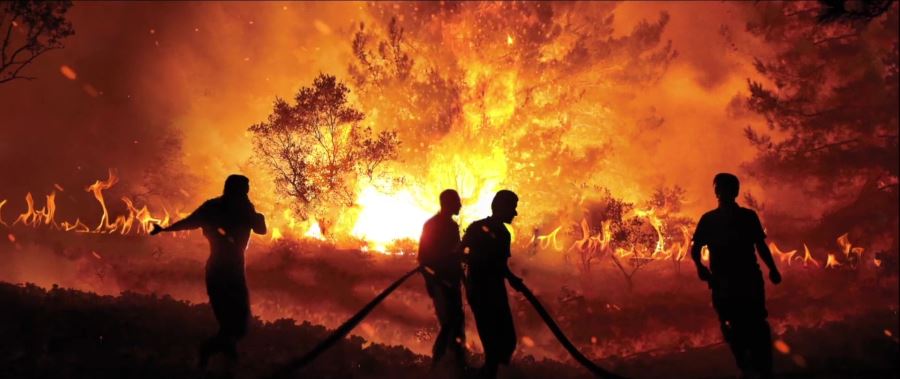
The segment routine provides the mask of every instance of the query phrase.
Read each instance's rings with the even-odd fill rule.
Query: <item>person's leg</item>
[[[499,355],[497,358],[500,364],[509,365],[517,345],[517,338],[511,309],[509,303],[506,290],[505,283],[501,283],[497,289],[497,319],[498,349]]]
[[[464,370],[466,366],[465,339],[465,319],[462,301],[462,297],[461,288],[457,286],[448,290],[448,314],[449,318],[448,322],[449,328],[448,337],[449,348],[454,356],[455,364],[460,370]]]
[[[485,301],[480,306],[482,315],[481,320],[475,319],[485,352],[485,363],[479,373],[479,378],[492,379],[497,377],[499,365],[504,364],[509,364],[516,345],[516,338],[504,280],[500,277],[499,280],[489,282],[488,285],[483,286],[482,290],[485,295]],[[483,324],[478,326],[479,322]]]
[[[218,333],[206,339],[201,345],[199,349],[199,354],[198,365],[201,370],[205,370],[207,368],[209,360],[214,354],[221,351],[220,333]]]
[[[249,293],[243,275],[234,279],[233,286],[229,291],[226,315],[223,326],[222,350],[228,363],[232,366],[236,365],[238,358],[237,343],[245,336],[247,332],[250,315]]]
[[[771,328],[765,319],[757,320],[753,323],[753,332],[752,341],[749,346],[751,355],[752,365],[762,378],[768,379],[773,377]]]
[[[210,304],[219,327],[216,334],[206,339],[201,345],[199,351],[199,365],[201,369],[206,369],[210,358],[223,350],[223,339],[226,334],[227,311],[226,306],[228,302],[226,298],[227,293],[216,276],[207,271],[206,279],[207,291]]]
[[[750,348],[754,365],[762,378],[768,379],[773,377],[773,351],[771,329],[767,320],[768,314],[765,302],[765,287],[763,278],[760,272],[755,278],[752,294],[753,302],[753,310],[752,314],[754,318],[753,324],[755,329],[753,341]]]
[[[206,341],[201,349],[201,363],[205,365],[213,354],[223,353],[228,371],[231,372],[236,365],[238,360],[237,342],[246,334],[250,313],[248,292],[242,277],[235,275],[217,275],[210,280],[208,275],[208,291],[211,305],[219,325],[219,330],[217,334]]]
[[[444,355],[447,349],[450,330],[448,323],[449,319],[447,299],[446,293],[436,281],[426,279],[426,286],[429,286],[428,291],[432,298],[436,315],[439,325],[439,332],[435,338],[432,350],[432,367],[436,366]]]
[[[439,332],[436,337],[434,343],[432,350],[432,367],[437,366],[447,350],[448,344],[448,338],[450,330],[447,326],[441,324]]]
[[[493,332],[494,324],[495,326],[493,299],[490,298],[490,294],[485,292],[489,290],[483,283],[483,280],[474,281],[471,275],[466,287],[467,299],[475,321],[475,325],[484,351],[485,361],[482,367],[478,370],[477,377],[492,379],[496,377],[498,367],[499,363],[494,356],[495,344],[496,338]]]
[[[727,320],[720,322],[720,326],[724,339],[730,350],[735,360],[737,367],[743,372],[749,369],[745,345],[743,342],[742,337],[733,322]]]
[[[738,369],[745,374],[750,367],[747,357],[747,350],[745,341],[740,324],[737,319],[740,315],[735,303],[735,299],[728,293],[721,289],[714,288],[712,292],[712,300],[713,306],[718,316],[723,337],[729,348],[734,358]]]
[[[485,363],[480,369],[478,373],[478,379],[495,379],[497,376],[499,365],[499,363],[496,358],[486,354],[485,359]]]

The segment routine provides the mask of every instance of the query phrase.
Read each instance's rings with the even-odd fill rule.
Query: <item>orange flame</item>
[[[314,219],[310,220],[310,225],[306,232],[303,235],[304,237],[321,240],[325,240],[326,239],[324,235],[318,222]]]
[[[55,199],[55,192],[52,193],[46,196],[46,202],[44,207],[39,210],[35,210],[33,198],[30,192],[27,193],[25,198],[27,207],[27,210],[18,216],[13,225],[21,224],[27,226],[36,227],[40,225],[57,226],[54,219],[56,210]]]
[[[773,345],[775,349],[779,352],[783,354],[790,354],[791,349],[789,345],[784,341],[780,339],[774,341]]]
[[[794,257],[798,250],[793,250],[786,252],[784,252],[778,248],[778,247],[774,242],[770,242],[769,245],[770,249],[774,256],[778,258],[782,263],[786,263],[789,267]]]
[[[543,249],[551,248],[557,251],[561,251],[562,249],[558,242],[557,237],[558,232],[562,229],[561,225],[556,228],[549,234],[536,237],[539,247]]]
[[[12,225],[8,225],[0,219],[0,225],[11,226],[19,225],[33,227],[43,226],[64,231],[109,233],[118,232],[122,234],[135,233],[149,233],[152,224],[157,223],[168,226],[170,218],[167,210],[163,218],[154,218],[146,205],[138,209],[130,199],[126,197],[121,198],[128,208],[128,215],[118,215],[114,222],[110,222],[110,217],[102,191],[111,187],[118,182],[118,178],[112,170],[110,170],[108,179],[104,181],[98,180],[86,188],[86,192],[91,192],[101,206],[102,212],[100,224],[93,230],[78,218],[73,222],[65,221],[57,222],[55,218],[57,209],[55,190],[46,196],[45,206],[37,210],[33,196],[29,191],[25,196],[26,210],[18,216]],[[62,191],[62,186],[54,184],[55,189]],[[0,204],[0,209],[8,201],[2,200]]]
[[[804,253],[803,261],[803,265],[805,268],[809,264],[811,264],[818,268],[821,267],[820,263],[813,258],[807,245],[805,243],[803,244],[805,255]]]
[[[842,248],[842,252],[846,255],[849,255],[852,248],[852,244],[850,242],[848,237],[848,233],[844,233],[844,234],[838,237],[837,240],[838,245]]]
[[[683,240],[681,245],[679,247],[677,256],[675,258],[676,261],[681,261],[686,258],[691,247],[692,239],[691,232],[687,226],[682,226],[680,227],[682,234]]]
[[[0,224],[5,225],[3,226],[8,226],[8,224],[5,224],[7,223],[3,221],[2,216],[2,209],[5,204],[6,204],[7,200],[5,199],[1,200],[0,201]]]
[[[651,208],[645,211],[641,210],[634,210],[635,214],[640,217],[646,218],[655,230],[658,236],[657,244],[652,255],[655,256],[660,253],[665,251],[665,239],[664,235],[662,231],[664,227],[663,222],[656,214],[655,210]]]
[[[93,184],[87,187],[86,191],[92,193],[97,201],[100,203],[102,210],[101,220],[95,231],[110,230],[115,231],[115,225],[109,223],[109,214],[103,196],[102,191],[110,188],[118,182],[118,178],[111,168],[108,172],[108,179],[105,181],[98,180]]]

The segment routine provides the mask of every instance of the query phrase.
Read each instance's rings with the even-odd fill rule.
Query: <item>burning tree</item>
[[[672,188],[658,188],[648,200],[638,207],[633,204],[614,197],[605,189],[598,190],[598,199],[587,204],[584,216],[580,224],[580,239],[575,240],[566,253],[567,260],[574,261],[587,289],[591,288],[591,272],[593,266],[608,256],[625,280],[630,290],[634,287],[634,275],[653,261],[671,259],[677,270],[686,255],[689,244],[688,226],[691,222],[689,218],[678,215],[683,201],[684,190],[677,186]],[[680,244],[674,242],[670,236],[681,235],[683,239]],[[579,235],[578,231],[572,234]]]
[[[394,132],[382,131],[375,136],[370,127],[364,127],[360,124],[365,118],[364,113],[352,106],[348,100],[349,88],[331,75],[321,74],[314,81],[312,87],[303,87],[297,93],[293,105],[280,98],[275,101],[273,112],[266,121],[250,127],[256,156],[274,173],[278,191],[296,200],[296,209],[303,217],[336,207],[348,207],[354,205],[356,184],[360,178],[372,179],[383,174],[378,169],[384,162],[395,157],[399,142]]]
[[[898,165],[898,48],[897,41],[898,13],[896,1],[855,2],[829,1],[818,4],[809,2],[786,2],[780,5],[766,3],[755,7],[757,19],[747,24],[749,31],[778,47],[771,59],[757,59],[754,66],[772,85],[750,81],[748,105],[751,110],[765,117],[769,131],[764,132],[747,126],[746,137],[758,148],[758,157],[748,167],[752,174],[769,184],[788,183],[808,197],[826,200],[827,207],[819,225],[814,227],[810,237],[819,239],[830,238],[855,227],[885,233],[896,252]]]
[[[63,48],[62,40],[75,33],[71,24],[64,16],[72,4],[71,1],[18,1],[0,3],[0,27],[6,27],[0,52],[0,84],[18,79],[32,80],[34,77],[22,75],[22,71],[36,59],[48,51]]]
[[[690,247],[693,229],[693,219],[680,214],[686,194],[685,190],[679,186],[673,187],[658,187],[645,204],[645,208],[654,210],[654,216],[660,220],[658,232],[664,245],[658,247],[673,264],[678,273],[681,269],[681,263],[687,255]],[[681,241],[676,242],[672,236],[681,236]]]
[[[613,240],[622,241],[624,237],[622,233],[624,220],[632,209],[633,205],[612,196],[608,189],[600,189],[598,199],[589,203],[585,210],[585,214],[580,224],[581,238],[573,243],[568,252],[575,255],[578,261],[578,270],[584,276],[589,276],[593,265],[615,250]]]
[[[404,171],[424,198],[432,199],[444,188],[457,188],[466,204],[479,203],[478,199],[504,186],[529,191],[521,206],[532,211],[523,214],[520,223],[539,222],[537,214],[575,212],[585,186],[602,182],[603,166],[615,164],[607,157],[615,138],[629,138],[609,129],[641,123],[612,110],[627,109],[644,117],[646,108],[627,103],[636,97],[624,89],[639,91],[659,80],[678,53],[664,35],[670,17],[665,13],[638,23],[629,31],[614,31],[612,9],[572,3],[432,3],[371,4],[378,18],[358,28],[352,39],[353,58],[347,68],[356,94],[378,124],[396,125],[405,146],[399,152]],[[465,214],[475,208],[463,207],[463,222],[481,214]],[[547,186],[563,177],[573,186]],[[538,210],[552,204],[552,209],[542,212]]]
[[[378,104],[388,97],[393,102],[391,107],[379,111],[381,117],[398,126],[401,139],[405,141],[419,141],[425,139],[438,139],[448,132],[450,128],[460,115],[460,85],[449,78],[443,77],[436,67],[423,68],[429,62],[416,61],[407,50],[410,43],[405,36],[405,29],[401,26],[396,17],[392,17],[383,32],[361,23],[352,40],[352,49],[354,58],[349,65],[348,71],[363,103]],[[419,155],[427,153],[429,147],[408,145],[404,148],[409,149],[412,155]],[[414,70],[418,62],[418,70]]]

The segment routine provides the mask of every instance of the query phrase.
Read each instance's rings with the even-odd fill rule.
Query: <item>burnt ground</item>
[[[103,296],[75,290],[0,283],[0,374],[9,378],[192,378],[202,376],[196,368],[195,354],[198,343],[215,331],[215,322],[207,304],[192,304],[170,298],[126,292],[118,296]],[[777,337],[787,342],[793,351],[803,351],[804,355],[776,352],[776,367],[783,378],[898,378],[897,313],[888,311],[870,313],[837,322],[826,322],[815,328],[787,330]],[[296,376],[306,378],[426,378],[431,359],[402,347],[372,343],[355,336],[344,340]],[[713,345],[679,351],[646,352],[632,356],[608,358],[600,363],[625,375],[643,378],[733,378],[734,370],[724,344]],[[255,320],[250,335],[241,343],[242,360],[236,374],[237,378],[256,378],[278,367],[279,363],[303,351],[329,333],[325,327],[284,319],[265,323]],[[502,378],[589,378],[580,368],[556,361],[518,356],[513,365],[502,373]],[[211,376],[221,376],[221,362],[213,360]],[[884,325],[895,326],[885,332]]]

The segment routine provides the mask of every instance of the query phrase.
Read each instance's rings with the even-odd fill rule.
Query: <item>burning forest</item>
[[[897,378],[898,305],[898,3],[891,1],[725,2],[331,2],[199,3],[0,1],[0,113],[0,256],[0,296],[6,306],[0,377],[185,377],[448,378],[725,377]],[[508,366],[497,348],[509,339],[513,347]],[[477,277],[500,275],[498,291]],[[753,259],[733,258],[746,244]]]

